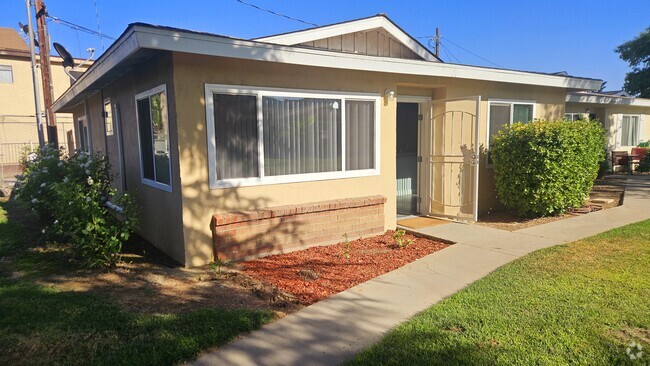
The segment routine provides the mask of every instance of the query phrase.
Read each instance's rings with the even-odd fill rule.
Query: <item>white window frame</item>
[[[616,148],[623,148],[636,147],[639,143],[643,141],[643,121],[644,123],[643,115],[637,114],[630,114],[620,113],[617,119],[616,140]],[[636,117],[637,119],[637,133],[638,139],[637,144],[633,145],[622,145],[623,121],[624,116],[629,118]]]
[[[114,111],[111,102],[110,98],[106,98],[105,100],[104,98],[102,112],[104,124],[104,131],[106,136],[113,136],[115,132],[114,119],[113,114],[114,116]],[[106,108],[107,104],[111,112],[110,128],[111,128],[109,132],[108,125],[109,127],[108,119],[106,113]]]
[[[576,116],[580,117],[577,119],[580,120],[584,118],[584,113],[566,112],[565,111],[564,116],[565,120],[572,122],[577,121],[574,119],[572,119]],[[566,119],[567,115],[571,115],[571,119]]]
[[[291,89],[215,84],[205,83],[206,116],[206,129],[208,152],[209,182],[210,189],[289,183],[351,178],[380,175],[380,123],[381,95],[370,93],[354,93],[299,89]],[[262,100],[264,96],[335,99],[341,99],[341,150],[342,166],[340,171],[269,176],[264,176],[263,115]],[[258,167],[259,177],[221,179],[217,178],[217,167],[214,110],[213,94],[247,95],[256,96],[257,100],[258,154]],[[359,170],[346,170],[346,128],[345,105],[348,100],[355,101],[373,101],[375,105],[374,131],[375,135],[375,155],[374,168]]]
[[[138,136],[138,146],[141,182],[146,185],[168,192],[172,192],[172,185],[173,179],[171,163],[171,142],[170,127],[168,113],[168,104],[166,88],[166,83],[140,93],[135,96],[135,107]],[[165,117],[168,122],[167,128],[168,138],[168,149],[170,153],[168,164],[170,179],[170,184],[164,184],[144,177],[144,174],[142,160],[142,156],[139,115],[138,110],[138,101],[147,98],[159,93],[165,93]],[[155,146],[153,140],[153,126],[151,126],[152,136],[152,146]],[[154,159],[154,178],[156,169],[155,164],[155,156]],[[150,124],[154,119],[150,116]],[[151,103],[150,105],[150,114],[151,116]]]
[[[15,80],[14,81],[13,66],[11,65],[0,65],[0,67],[5,68],[6,71],[7,69],[10,73],[11,80],[6,82],[0,82],[0,84],[13,84]]]
[[[512,125],[514,122],[514,105],[532,105],[532,112],[533,120],[537,120],[536,115],[536,100],[525,100],[503,99],[497,99],[489,98],[487,102],[487,114],[486,112],[487,124],[485,146],[486,155],[485,157],[486,163],[486,167],[490,168],[493,167],[493,163],[489,163],[488,154],[490,146],[490,116],[490,108],[492,104],[510,104],[510,118],[509,125]]]

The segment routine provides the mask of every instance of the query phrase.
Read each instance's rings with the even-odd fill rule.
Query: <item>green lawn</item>
[[[124,365],[170,364],[196,356],[200,351],[226,343],[241,334],[258,328],[274,319],[272,312],[244,310],[227,310],[216,308],[208,308],[186,313],[155,315],[127,312],[100,295],[78,292],[62,292],[36,285],[29,280],[43,273],[56,273],[66,266],[64,253],[41,256],[29,250],[29,230],[7,218],[5,208],[11,204],[0,200],[0,365],[79,364]],[[9,276],[12,270],[18,269],[29,275],[18,279],[13,279]]]
[[[349,365],[383,364],[388,365],[450,365],[469,364],[492,365],[616,365],[621,364],[650,365],[650,220],[624,227],[587,239],[537,252],[503,267],[492,274],[438,304],[431,307],[390,332],[381,342],[358,355]],[[631,341],[642,342],[645,353],[641,360],[632,361],[626,354],[626,347]]]

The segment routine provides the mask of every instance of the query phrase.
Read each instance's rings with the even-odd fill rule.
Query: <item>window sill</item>
[[[168,185],[157,182],[144,178],[141,181],[142,184],[148,186],[167,192],[171,193],[172,189],[171,185]]]
[[[277,184],[312,182],[328,180],[333,180],[377,176],[381,173],[378,169],[369,169],[367,170],[362,170],[339,172],[316,173],[295,175],[270,176],[259,178],[247,178],[237,179],[219,180],[215,182],[210,182],[210,189],[215,189],[239,187],[272,185]]]

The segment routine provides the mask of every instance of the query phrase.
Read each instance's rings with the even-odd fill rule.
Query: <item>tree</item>
[[[637,37],[618,46],[615,50],[619,54],[620,58],[628,62],[632,68],[632,71],[626,74],[624,86],[624,90],[633,95],[637,95],[644,98],[650,98],[650,26],[645,31],[641,32]]]

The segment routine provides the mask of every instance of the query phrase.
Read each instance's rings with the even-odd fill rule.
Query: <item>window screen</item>
[[[259,177],[258,160],[258,136],[257,113],[257,97],[249,95],[238,95],[214,94],[214,106],[217,170],[217,179],[225,179],[255,177]]]
[[[264,174],[268,176],[325,172],[329,172],[341,170],[341,100],[333,99],[296,98],[263,96],[264,165]]]
[[[13,83],[13,77],[12,66],[6,65],[0,65],[0,83]]]
[[[346,170],[350,170],[371,169],[375,167],[375,106],[373,101],[346,101]]]
[[[533,120],[533,105],[515,104],[513,106],[513,122],[520,122],[527,123]]]

